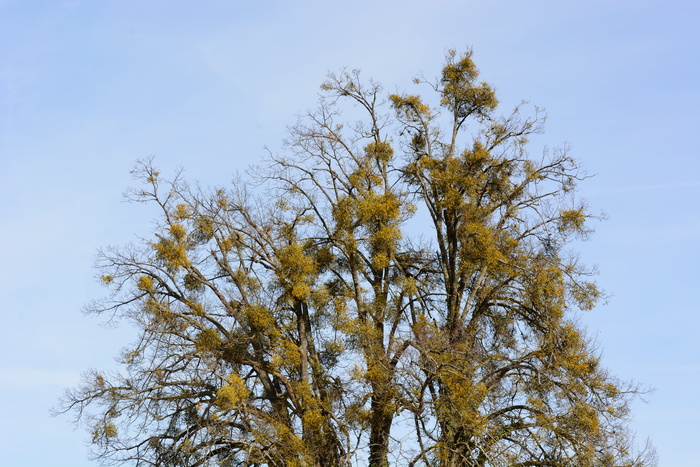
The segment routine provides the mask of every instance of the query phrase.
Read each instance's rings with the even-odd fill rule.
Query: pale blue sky
[[[383,83],[387,91],[412,90],[411,77],[438,74],[446,48],[472,48],[483,78],[496,86],[506,109],[524,98],[548,110],[547,134],[534,139],[532,149],[569,142],[574,154],[595,177],[583,184],[581,191],[593,209],[610,215],[589,242],[580,245],[583,260],[600,267],[599,283],[613,295],[608,304],[582,316],[613,374],[656,388],[646,404],[636,403],[633,426],[641,439],[650,437],[659,451],[661,467],[696,467],[700,385],[700,307],[697,300],[700,254],[700,64],[700,4],[694,1],[492,1],[295,1],[275,2],[142,0],[45,1],[0,0],[0,304],[3,338],[0,342],[0,449],[3,465],[77,467],[97,465],[87,460],[84,431],[73,432],[67,417],[49,418],[48,411],[66,387],[77,384],[84,369],[114,367],[113,357],[132,337],[129,327],[106,328],[79,312],[83,304],[102,295],[91,266],[97,247],[128,242],[151,227],[148,209],[123,203],[120,195],[131,183],[128,172],[135,160],[153,154],[165,174],[182,165],[189,179],[220,185],[264,155],[263,145],[276,150],[297,113],[315,105],[318,88],[327,72],[353,67]]]

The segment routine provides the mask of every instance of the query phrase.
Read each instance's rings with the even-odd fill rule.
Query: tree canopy
[[[227,187],[210,188],[187,184],[181,174],[167,180],[148,159],[139,163],[134,173],[141,183],[129,197],[158,207],[159,217],[152,239],[99,252],[98,265],[110,295],[89,305],[88,311],[135,323],[139,339],[122,354],[123,372],[89,372],[82,386],[68,391],[59,410],[71,412],[90,429],[95,455],[106,462],[124,462],[142,466],[335,466],[339,465],[510,466],[644,466],[653,464],[653,452],[636,449],[627,428],[628,405],[639,389],[610,375],[575,319],[579,310],[591,310],[602,297],[587,268],[571,250],[572,241],[589,235],[592,214],[576,196],[576,185],[586,177],[565,147],[530,155],[527,138],[543,131],[544,113],[524,103],[505,115],[497,113],[498,101],[492,86],[480,80],[470,52],[460,55],[451,50],[439,78],[415,80],[427,94],[385,94],[381,86],[354,71],[331,75],[322,86],[320,104],[291,128],[284,149]]]

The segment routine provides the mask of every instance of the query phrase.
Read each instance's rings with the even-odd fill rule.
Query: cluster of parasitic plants
[[[323,84],[320,105],[292,127],[283,152],[225,188],[190,187],[179,175],[166,181],[149,160],[139,163],[134,173],[141,183],[129,196],[158,208],[158,224],[151,240],[102,251],[97,262],[111,294],[89,306],[89,311],[134,323],[139,338],[123,355],[122,373],[87,373],[84,385],[67,392],[59,410],[71,412],[91,430],[94,454],[105,461],[142,466],[466,466],[639,467],[653,464],[653,451],[636,449],[626,429],[629,402],[639,389],[616,379],[600,365],[598,356],[574,321],[578,309],[591,309],[601,297],[590,273],[569,250],[572,240],[588,235],[591,215],[575,197],[576,183],[585,177],[565,149],[528,153],[528,137],[542,131],[543,112],[523,105],[503,117],[496,113],[498,101],[491,86],[480,81],[471,54],[449,53],[439,78],[415,80],[429,91],[427,97],[405,94],[385,95],[377,83],[361,81],[357,71],[333,75]]]

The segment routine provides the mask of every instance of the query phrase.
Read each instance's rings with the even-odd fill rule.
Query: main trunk
[[[369,467],[388,467],[389,438],[393,415],[389,407],[391,401],[383,394],[386,388],[374,388],[374,393],[371,400],[370,439],[369,451],[370,450]]]

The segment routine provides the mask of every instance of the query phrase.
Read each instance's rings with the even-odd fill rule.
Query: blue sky
[[[78,384],[81,372],[90,368],[114,368],[114,356],[134,335],[127,325],[103,327],[98,319],[82,316],[80,307],[103,294],[91,265],[98,247],[125,243],[149,232],[151,220],[148,208],[122,202],[121,194],[131,183],[129,171],[136,159],[152,155],[166,174],[181,166],[189,179],[209,185],[227,183],[235,172],[259,161],[267,148],[276,151],[297,114],[315,105],[318,88],[327,72],[354,67],[384,84],[386,91],[414,90],[411,79],[419,73],[438,74],[446,48],[472,49],[483,78],[496,86],[505,110],[525,98],[548,111],[547,133],[533,140],[533,149],[565,143],[594,177],[580,187],[592,210],[609,214],[590,241],[579,245],[583,260],[600,268],[599,282],[612,296],[607,304],[581,315],[612,373],[657,389],[642,403],[636,403],[633,425],[640,439],[650,438],[658,449],[661,467],[696,466],[700,384],[700,307],[697,300],[700,254],[700,5],[693,1],[445,1],[275,2],[144,0],[61,1],[0,0],[0,307],[3,335],[0,346],[0,450],[7,465],[77,467],[97,465],[87,459],[86,433],[71,429],[68,417],[49,418],[49,411],[65,388]]]

